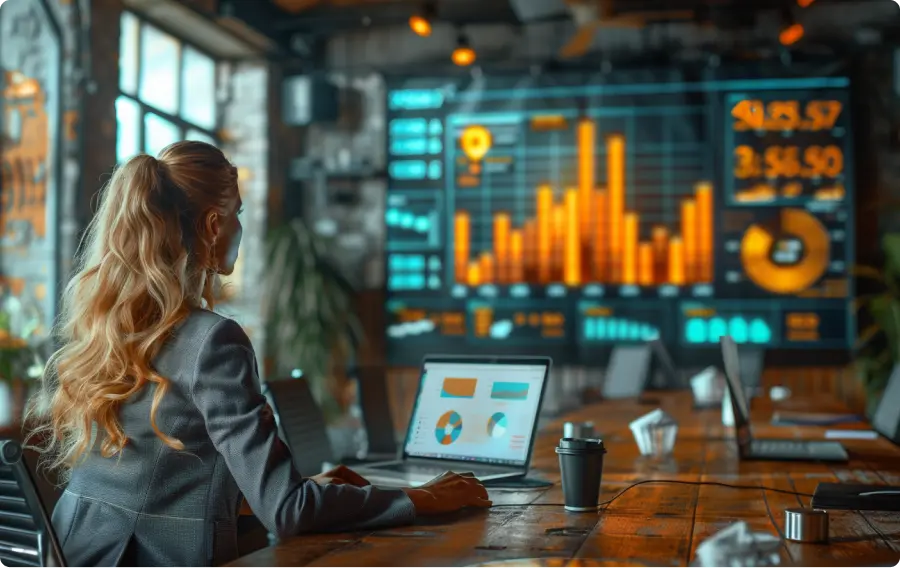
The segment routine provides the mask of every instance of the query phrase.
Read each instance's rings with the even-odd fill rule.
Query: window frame
[[[147,16],[132,10],[123,10],[120,16],[120,23],[129,14],[137,23],[137,33],[135,53],[136,65],[136,81],[134,94],[122,90],[121,68],[117,84],[118,98],[123,97],[136,104],[139,111],[137,129],[138,152],[147,153],[146,136],[146,117],[148,113],[154,114],[176,126],[181,134],[180,140],[185,140],[191,130],[208,137],[218,146],[221,142],[219,131],[222,119],[220,105],[215,95],[218,85],[222,61],[207,50],[173,32]],[[147,25],[173,38],[179,45],[177,68],[177,86],[178,90],[177,113],[173,114],[158,108],[143,101],[140,96],[143,79],[143,41],[142,41],[144,30]],[[183,105],[183,83],[185,64],[185,50],[186,46],[213,61],[215,83],[214,88],[215,124],[213,130],[191,122],[181,117]],[[117,125],[118,129],[118,113],[116,113]],[[121,39],[119,48],[121,52]]]

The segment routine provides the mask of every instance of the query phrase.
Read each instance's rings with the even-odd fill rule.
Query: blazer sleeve
[[[208,435],[222,457],[251,508],[268,530],[281,538],[311,531],[355,530],[410,523],[415,519],[415,509],[407,495],[402,490],[383,490],[371,486],[363,488],[345,485],[320,485],[309,479],[304,479],[294,467],[289,450],[277,434],[275,421],[260,390],[255,355],[248,336],[236,322],[225,319],[211,328],[202,344],[191,385],[191,397],[204,418]]]

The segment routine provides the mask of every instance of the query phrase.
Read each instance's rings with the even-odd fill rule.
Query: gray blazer
[[[157,565],[186,566],[220,565],[237,558],[236,523],[242,493],[262,523],[279,538],[315,531],[353,530],[408,523],[415,518],[414,506],[403,491],[335,485],[322,486],[301,476],[293,466],[289,450],[277,435],[274,418],[260,391],[255,355],[247,335],[237,323],[208,311],[197,310],[177,330],[154,361],[154,368],[172,383],[156,414],[160,431],[185,443],[185,451],[175,451],[159,441],[149,422],[153,388],[145,389],[121,409],[120,419],[129,441],[121,455],[104,459],[96,448],[73,472],[69,483],[51,518],[71,566]]]

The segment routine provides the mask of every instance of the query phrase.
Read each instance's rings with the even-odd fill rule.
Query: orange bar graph
[[[639,246],[638,251],[638,283],[643,286],[649,286],[654,284],[655,280],[655,263],[653,247],[652,243],[641,242]]]
[[[524,281],[525,276],[523,252],[524,252],[523,232],[518,230],[512,230],[510,234],[510,248],[509,273],[509,279],[511,283],[516,283]]]
[[[505,284],[510,282],[508,271],[509,265],[509,238],[511,227],[511,219],[509,215],[505,213],[497,213],[494,218],[493,234],[494,252],[496,263],[496,279],[498,283]]]
[[[624,214],[625,170],[625,138],[620,135],[612,135],[607,140],[607,156],[609,203],[608,213],[609,223],[609,234],[611,269],[611,277],[614,282],[622,282],[623,218]]]
[[[457,283],[475,286],[490,284],[510,285],[524,283],[545,285],[557,283],[575,287],[590,283],[649,286],[669,285],[680,286],[711,282],[713,277],[714,221],[713,185],[706,181],[697,181],[691,193],[680,200],[670,225],[642,226],[641,213],[626,210],[626,138],[619,133],[605,137],[607,168],[606,186],[597,187],[596,123],[583,118],[573,126],[577,148],[577,185],[563,189],[544,183],[536,188],[533,217],[515,220],[509,212],[495,212],[486,226],[474,225],[471,212],[459,210],[454,216],[453,261]],[[471,250],[473,235],[483,235],[485,230],[494,240],[490,250],[479,252]]]
[[[540,283],[546,283],[550,282],[551,272],[552,230],[553,192],[549,185],[545,185],[538,188],[537,205],[537,243],[538,265],[538,277]]]
[[[674,285],[681,285],[685,284],[685,263],[684,246],[682,240],[677,237],[671,240],[669,244],[668,275],[668,282]]]
[[[580,194],[579,190],[569,189],[565,195],[564,259],[564,267],[563,282],[569,286],[576,286],[581,284],[581,245],[579,208]]]
[[[622,283],[628,285],[637,284],[637,264],[638,234],[638,217],[635,213],[629,212],[624,214],[623,255],[622,278]]]
[[[654,260],[654,282],[666,282],[668,277],[669,239],[668,229],[663,226],[655,226],[652,231],[652,237]]]
[[[524,223],[523,232],[524,264],[525,276],[523,281],[535,281],[537,277],[538,265],[538,245],[536,223],[534,220],[529,220]]]
[[[457,212],[454,219],[454,242],[455,274],[459,275],[463,277],[468,277],[467,268],[470,256],[470,217],[468,213],[464,212]]]
[[[695,197],[697,205],[697,213],[698,255],[696,261],[698,267],[696,279],[702,282],[711,282],[713,277],[712,261],[713,251],[713,233],[714,229],[712,187],[707,181],[696,184]]]
[[[490,283],[494,282],[495,274],[495,264],[491,254],[486,252],[479,257],[480,273],[483,283]]]
[[[591,216],[591,202],[595,184],[595,137],[596,127],[594,122],[583,118],[578,124],[578,189],[579,195],[578,199],[579,229],[582,241],[587,241],[592,221]]]
[[[684,200],[681,205],[681,221],[682,237],[684,249],[685,282],[690,283],[696,281],[697,257],[698,250],[697,211],[695,200]]]

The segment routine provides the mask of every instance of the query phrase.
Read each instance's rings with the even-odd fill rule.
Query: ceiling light
[[[468,66],[475,62],[476,58],[476,52],[470,47],[468,39],[464,34],[459,34],[457,42],[457,46],[454,50],[451,57],[453,63],[460,67]]]
[[[420,10],[409,18],[409,25],[414,33],[422,37],[427,37],[431,35],[432,31],[432,24],[436,11],[433,3],[429,2],[424,4]]]

